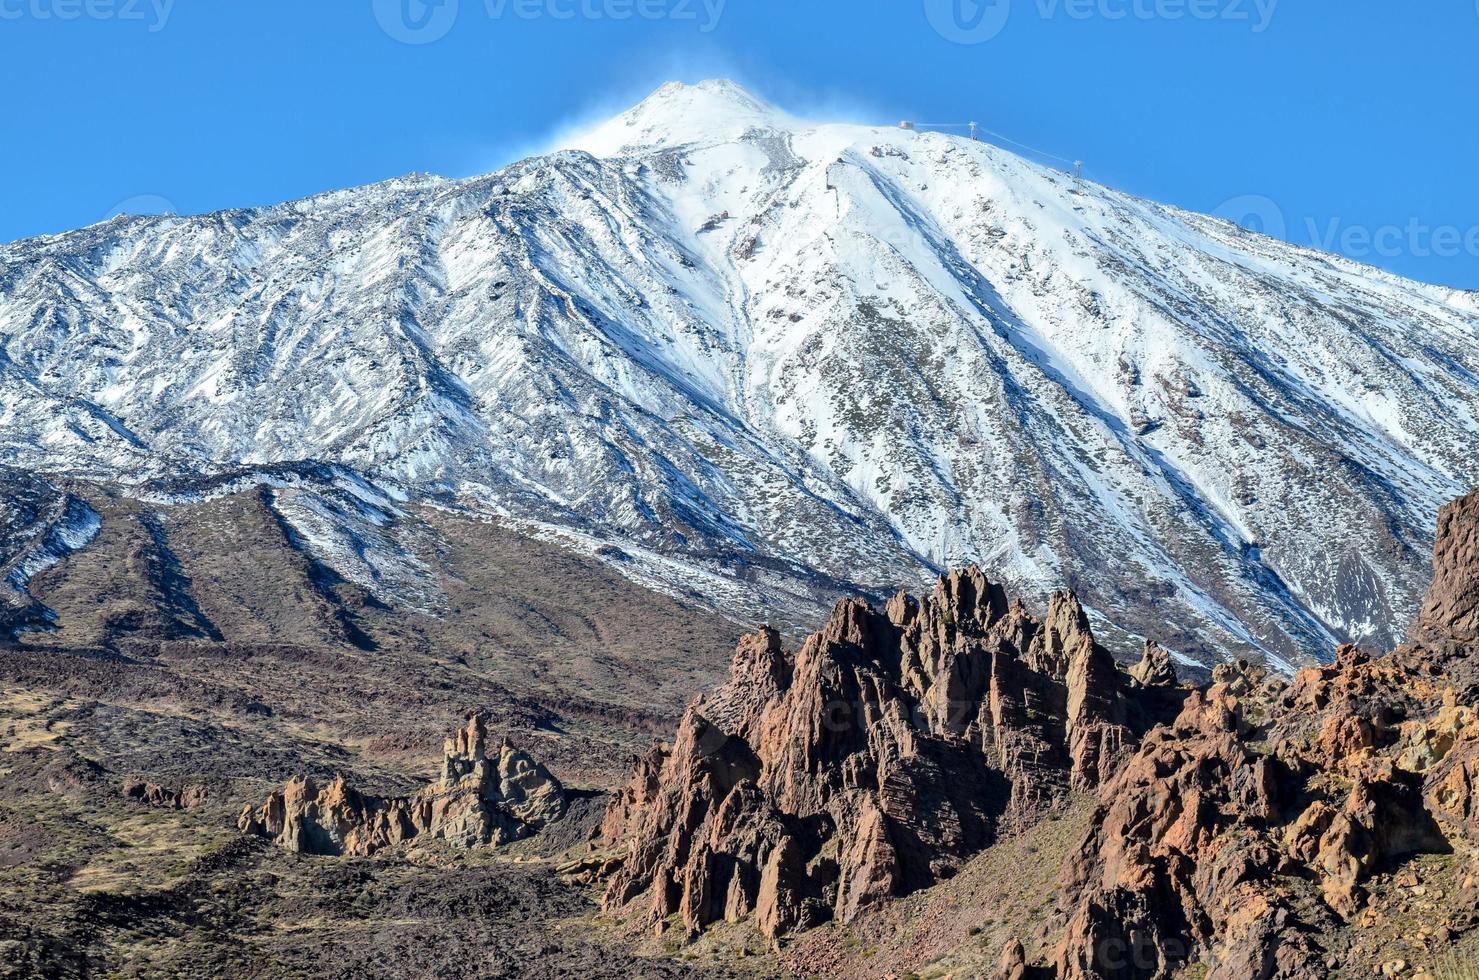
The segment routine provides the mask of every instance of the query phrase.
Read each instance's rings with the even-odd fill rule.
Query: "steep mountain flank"
[[[17,637],[0,632],[0,685],[106,699],[113,693],[169,704],[183,690],[231,705],[255,705],[264,717],[382,744],[440,746],[444,733],[475,709],[494,712],[499,736],[511,728],[559,725],[568,737],[539,757],[552,766],[595,764],[610,773],[624,755],[586,749],[568,726],[625,732],[639,744],[676,723],[691,695],[722,678],[740,628],[703,607],[642,588],[601,562],[511,528],[459,512],[407,506],[389,514],[383,497],[365,501],[313,473],[278,474],[276,487],[189,484],[150,488],[147,500],[98,484],[36,481],[41,519],[18,520],[0,564],[26,571],[24,591],[0,583],[0,609],[16,609]],[[70,508],[95,518],[90,543],[80,550],[52,547],[72,525],[50,519]],[[378,598],[389,582],[424,599],[417,609]],[[331,512],[360,535],[338,537],[309,515]],[[320,559],[324,542],[335,542],[335,562],[355,575],[331,573]]]
[[[0,642],[24,633],[50,629],[57,615],[32,595],[32,581],[40,574],[94,541],[102,521],[86,502],[34,474],[0,467]]]
[[[141,496],[183,479],[242,479],[263,487],[323,581],[359,584],[381,602],[444,614],[421,569],[403,564],[397,501],[503,516],[597,557],[625,575],[754,622],[813,623],[843,594],[885,595],[970,561],[1033,602],[1066,585],[1099,617],[1101,643],[1130,652],[1144,635],[1203,662],[1270,655],[1297,667],[1343,641],[1390,645],[1419,607],[1437,508],[1479,481],[1479,326],[1472,297],[1409,281],[1036,166],[993,146],[941,134],[797,120],[725,81],[669,86],[563,149],[466,181],[420,175],[266,208],[194,216],[124,217],[71,233],[0,246],[0,466],[122,484]],[[308,464],[336,473],[339,494],[303,493],[285,471]]]

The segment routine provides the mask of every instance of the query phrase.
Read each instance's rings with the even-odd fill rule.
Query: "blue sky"
[[[1085,161],[1086,176],[1160,201],[1222,213],[1425,280],[1479,289],[1479,0],[846,0],[445,0],[430,9],[420,0],[0,0],[0,77],[8,94],[0,131],[0,242],[89,224],[119,209],[196,211],[273,202],[420,170],[458,176],[484,172],[541,147],[569,123],[614,112],[670,78],[732,77],[787,109],[881,122],[970,120],[1048,153]]]

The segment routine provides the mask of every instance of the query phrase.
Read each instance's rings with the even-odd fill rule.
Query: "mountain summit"
[[[1439,504],[1479,484],[1479,323],[1472,298],[1249,233],[1228,223],[1147,202],[961,138],[891,128],[801,123],[726,82],[671,85],[560,151],[469,180],[413,177],[273,207],[190,217],[130,218],[0,248],[0,463],[45,474],[121,483],[154,499],[286,478],[287,467],[322,466],[345,490],[331,502],[310,495],[286,520],[319,561],[397,602],[435,559],[394,553],[405,500],[478,511],[600,555],[630,576],[743,615],[801,619],[845,589],[878,593],[971,560],[1025,595],[1072,586],[1115,646],[1146,634],[1203,661],[1238,652],[1301,661],[1351,639],[1382,643],[1418,610]]]
[[[749,133],[784,131],[802,126],[799,121],[729,80],[708,80],[692,85],[676,82],[667,83],[640,104],[570,141],[568,148],[587,151],[598,157],[610,157],[698,143],[711,144],[743,139]]]

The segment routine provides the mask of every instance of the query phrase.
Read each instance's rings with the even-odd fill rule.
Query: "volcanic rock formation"
[[[1414,640],[1445,641],[1472,644],[1479,643],[1479,491],[1449,505],[1440,515],[1434,558],[1435,578],[1413,632]]]
[[[1054,594],[1045,619],[1038,620],[973,567],[942,579],[923,602],[900,594],[881,613],[860,600],[843,601],[797,654],[786,652],[777,633],[765,628],[739,643],[728,684],[689,707],[671,747],[654,748],[610,805],[601,835],[620,850],[605,898],[606,909],[623,911],[660,930],[672,914],[691,935],[716,921],[750,918],[770,938],[832,920],[849,921],[872,904],[946,880],[1002,833],[1034,819],[1073,787],[1097,787],[1140,733],[1176,706],[1185,692],[1134,685],[1092,635],[1086,615],[1073,595]]]
[[[855,922],[883,902],[952,879],[973,856],[1074,798],[1098,801],[1089,829],[1064,868],[1057,913],[1001,952],[997,975],[1082,980],[1152,980],[1191,974],[1213,980],[1312,980],[1364,955],[1394,905],[1382,889],[1405,879],[1429,894],[1422,933],[1444,944],[1479,926],[1479,501],[1476,493],[1444,509],[1438,535],[1434,584],[1409,644],[1382,658],[1345,645],[1331,664],[1302,671],[1291,680],[1244,661],[1219,667],[1206,689],[1179,688],[1168,651],[1150,642],[1139,665],[1124,673],[1095,641],[1077,599],[1057,593],[1040,621],[972,568],[943,578],[925,601],[898,596],[879,613],[860,600],[845,601],[793,657],[774,631],[762,630],[740,643],[727,686],[690,706],[672,746],[653,749],[609,807],[603,830],[607,909],[662,932],[673,919],[690,937],[714,922],[749,919],[772,940],[826,921]],[[1416,885],[1413,869],[1442,884]]]
[[[208,794],[204,787],[193,785],[176,790],[169,787],[142,780],[133,780],[123,784],[122,791],[125,797],[151,807],[173,810],[188,810],[199,806],[207,800]]]
[[[533,758],[506,743],[489,754],[485,718],[474,715],[446,746],[441,779],[410,797],[382,798],[361,794],[340,776],[323,787],[308,777],[291,780],[283,790],[272,793],[261,807],[245,807],[237,823],[243,832],[268,838],[294,852],[323,855],[365,855],[415,839],[439,839],[461,848],[503,844],[526,837],[563,815],[567,799],[560,783]]]
[[[1479,499],[1479,492],[1445,508],[1439,527],[1433,587],[1410,644],[1379,660],[1345,646],[1334,664],[1301,672],[1292,682],[1251,683],[1235,671],[1221,671],[1212,689],[1194,694],[1175,723],[1153,731],[1115,777],[1101,785],[1099,817],[1069,870],[1062,911],[1068,922],[1053,963],[1059,980],[1159,978],[1191,963],[1209,964],[1208,980],[1321,977],[1344,950],[1329,945],[1342,923],[1379,916],[1364,885],[1374,874],[1415,853],[1457,853],[1471,863],[1479,846],[1475,786],[1479,778],[1479,720],[1471,706],[1475,662],[1479,660]],[[1471,914],[1435,925],[1450,935],[1473,927],[1479,896],[1470,895]],[[1474,876],[1461,862],[1455,893]]]

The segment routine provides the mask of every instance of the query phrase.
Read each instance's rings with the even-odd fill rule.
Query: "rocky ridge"
[[[673,915],[690,937],[716,921],[750,919],[771,938],[833,920],[846,922],[871,905],[952,877],[969,858],[1073,791],[1097,787],[1140,734],[1181,700],[1157,648],[1148,649],[1141,682],[1123,673],[1094,638],[1084,611],[1073,595],[1057,593],[1040,621],[974,567],[940,579],[932,595],[920,601],[900,594],[880,612],[861,600],[844,601],[797,653],[787,652],[775,630],[762,629],[739,643],[728,684],[689,707],[671,747],[654,747],[610,805],[600,838],[613,849],[604,906],[662,931]]]
[[[1152,980],[1187,975],[1223,980],[1319,978],[1338,965],[1362,964],[1409,974],[1479,925],[1479,632],[1479,497],[1479,491],[1443,509],[1431,591],[1407,644],[1382,657],[1345,645],[1332,662],[1284,679],[1246,661],[1220,667],[1205,688],[1179,688],[1166,651],[1148,642],[1142,661],[1126,673],[1096,644],[1076,598],[1059,592],[1040,621],[972,568],[943,578],[923,602],[899,596],[880,611],[850,600],[794,655],[765,629],[741,642],[726,686],[691,705],[671,746],[654,748],[611,804],[601,835],[606,910],[659,933],[675,925],[690,939],[717,922],[747,920],[775,942],[824,922],[851,922],[888,901],[951,879],[974,857],[1072,799],[1098,799],[1089,829],[1063,868],[1057,911],[1002,950],[995,975],[1066,980]],[[1412,960],[1392,958],[1395,942],[1405,943]],[[1423,924],[1402,926],[1404,910]]]
[[[1479,496],[1477,492],[1445,508],[1440,520],[1433,586],[1410,643],[1381,659],[1347,645],[1331,665],[1301,671],[1291,684],[1223,669],[1210,689],[1194,693],[1175,723],[1152,732],[1119,773],[1100,788],[1101,807],[1094,830],[1065,874],[1067,928],[1054,957],[1055,974],[1064,980],[1164,976],[1189,963],[1208,962],[1210,980],[1256,977],[1324,977],[1329,962],[1348,960],[1351,946],[1338,936],[1344,923],[1373,924],[1385,915],[1366,883],[1415,854],[1455,854],[1460,861],[1449,891],[1460,898],[1460,911],[1435,925],[1449,936],[1479,924],[1479,895],[1472,882],[1479,865],[1475,785],[1479,769],[1479,716],[1474,712],[1475,606],[1479,569]]]
[[[290,781],[283,790],[272,793],[262,806],[244,808],[237,825],[243,833],[267,838],[294,852],[321,855],[366,855],[415,840],[442,840],[455,847],[497,846],[527,837],[564,815],[566,799],[563,787],[540,763],[506,742],[490,751],[485,717],[475,714],[445,747],[441,779],[409,797],[378,797],[361,794],[341,776],[323,786],[307,776]]]

